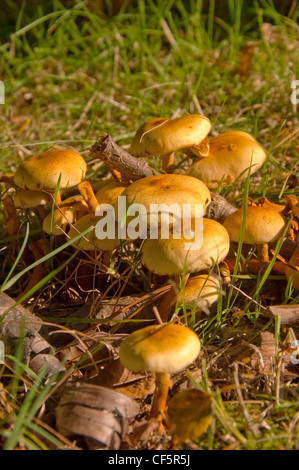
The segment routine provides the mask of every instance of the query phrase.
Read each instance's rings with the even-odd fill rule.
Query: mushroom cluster
[[[42,222],[41,226],[45,234],[68,240],[78,252],[94,252],[96,261],[101,256],[103,265],[109,268],[111,257],[122,260],[119,248],[122,243],[133,244],[135,259],[152,287],[156,287],[152,277],[163,278],[171,287],[157,303],[160,323],[136,330],[123,341],[120,347],[120,359],[124,366],[135,372],[146,370],[156,374],[156,391],[150,416],[161,420],[166,404],[170,374],[178,372],[196,360],[200,351],[200,340],[185,320],[183,325],[175,307],[206,315],[222,294],[223,279],[221,274],[233,244],[241,242],[256,247],[257,257],[261,267],[270,261],[269,246],[289,233],[290,219],[294,217],[295,223],[291,226],[294,239],[298,239],[299,199],[289,201],[282,207],[265,201],[248,205],[245,220],[243,207],[235,208],[221,221],[212,219],[209,209],[213,199],[213,189],[229,185],[259,170],[266,160],[266,152],[260,144],[246,132],[232,131],[208,138],[212,126],[210,120],[200,114],[171,119],[157,117],[146,122],[139,127],[130,145],[130,157],[143,158],[162,157],[162,172],[133,179],[123,177],[121,172],[109,170],[112,175],[92,184],[86,179],[87,163],[77,151],[64,149],[51,149],[35,155],[21,163],[14,175],[1,181],[14,186],[14,207],[37,213]],[[297,247],[285,268],[286,277],[299,291],[299,253]],[[99,237],[97,230],[98,224],[106,220],[104,213],[108,206],[114,215],[113,237]],[[175,173],[175,152],[186,150],[188,157],[195,154],[198,160],[185,170]],[[144,210],[136,223],[134,209],[141,206]],[[125,204],[125,213],[121,211],[120,199]],[[142,226],[135,238],[137,225]],[[125,228],[125,237],[120,232],[120,228]]]

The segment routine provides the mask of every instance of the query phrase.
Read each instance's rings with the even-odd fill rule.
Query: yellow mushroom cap
[[[85,251],[93,251],[97,250],[102,251],[107,251],[109,252],[115,250],[120,245],[120,241],[117,237],[117,227],[115,224],[115,238],[109,238],[99,239],[97,235],[96,229],[96,225],[100,220],[102,218],[89,213],[80,218],[69,230],[68,235],[71,239],[79,235],[79,233],[82,233],[89,228],[92,227],[90,231],[74,242],[74,246]]]
[[[262,146],[249,134],[241,131],[231,131],[222,134],[209,140],[210,150],[208,157],[200,160],[196,162],[187,170],[186,174],[197,178],[203,181],[210,189],[215,188],[221,183],[222,186],[226,186],[232,183],[238,178],[242,179],[246,178],[250,166],[250,173],[253,174],[260,168],[265,161],[266,157],[266,153]]]
[[[23,162],[18,168],[14,176],[14,181],[17,186],[24,189],[39,190],[43,189],[51,192],[55,191],[61,173],[60,189],[71,187],[80,183],[84,178],[86,174],[87,166],[83,157],[78,153],[74,151],[66,149],[51,149],[31,157]]]
[[[211,127],[211,123],[209,119],[200,115],[187,115],[176,119],[154,118],[144,123],[137,131],[131,143],[130,152],[134,157],[142,157],[159,156],[181,149],[189,147],[202,141],[209,134]]]
[[[109,180],[111,181],[106,182],[96,191],[95,195],[100,204],[109,204],[114,205],[117,201],[119,195],[127,188],[128,184],[114,180]]]
[[[190,204],[191,212],[191,217],[196,216],[196,205],[201,203],[204,216],[206,208],[211,202],[211,195],[209,190],[205,184],[199,180],[186,175],[170,174],[164,174],[147,177],[137,180],[130,185],[120,194],[126,198],[126,206],[128,210],[131,204],[140,204],[144,206],[146,210],[149,219],[150,214],[154,209],[150,205],[157,204],[166,204],[169,208],[173,204],[178,205],[183,215],[183,204]],[[115,203],[115,210],[116,218],[118,221],[118,207]],[[130,220],[129,211],[128,212],[127,222]]]
[[[179,371],[191,364],[198,356],[200,351],[200,342],[196,334],[189,328],[176,324],[149,326],[138,330],[129,335],[121,344],[119,353],[120,355],[120,360],[125,367],[134,372],[138,372],[145,370],[157,373],[174,373]]]
[[[286,219],[276,210],[258,206],[248,206],[247,210],[243,242],[247,244],[265,244],[277,241],[281,236],[286,226]],[[242,213],[243,213],[242,209],[238,209],[226,218],[223,224],[229,234],[231,241],[238,242],[240,238],[241,229],[241,225],[243,217]]]
[[[45,205],[49,203],[50,201],[50,197],[45,192],[41,191],[28,190],[22,189],[18,189],[15,193],[14,199],[14,203],[15,207],[20,208],[26,209],[27,208],[34,208],[41,205]]]
[[[189,230],[183,222],[174,224],[170,228],[170,239],[154,238],[149,238],[144,242],[141,252],[141,262],[152,272],[161,275],[180,275],[184,273],[193,273],[207,269],[220,262],[227,256],[229,250],[230,244],[229,236],[226,229],[219,223],[211,219],[202,218],[196,221],[192,219]],[[202,236],[198,236],[197,225],[202,225]]]
[[[188,281],[184,287],[180,292],[178,299],[178,304],[180,305],[185,304],[187,308],[195,308],[203,311],[207,313],[212,304],[218,300],[220,293],[221,288],[221,284],[219,280],[215,275],[211,274],[201,274],[193,277],[189,277]]]

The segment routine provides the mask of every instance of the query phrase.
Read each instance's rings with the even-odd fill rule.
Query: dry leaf
[[[153,393],[155,388],[155,378],[154,374],[142,373],[133,373],[123,366],[118,358],[109,362],[105,368],[99,371],[99,373],[94,378],[90,379],[89,383],[95,384],[111,388],[114,387],[117,391],[135,399],[145,399],[148,395]]]
[[[29,366],[33,372],[34,372],[38,375],[46,365],[46,368],[43,377],[45,380],[49,379],[52,375],[56,373],[65,371],[65,368],[56,357],[50,354],[38,354],[30,361]]]
[[[119,449],[121,442],[127,431],[128,425],[128,419],[134,417],[139,411],[139,405],[132,399],[111,389],[95,385],[82,383],[74,386],[68,386],[62,396],[56,411],[56,422],[58,431],[63,435],[71,439],[82,438],[88,448],[94,449],[107,448],[114,450]]]
[[[145,377],[141,377],[140,379],[136,379],[128,383],[124,383],[121,387],[117,387],[117,391],[135,399],[145,399],[149,395],[154,393],[155,387],[155,378],[153,374]]]
[[[190,440],[193,441],[200,437],[208,428],[212,419],[212,402],[211,397],[208,393],[197,390],[186,390],[179,392],[169,401],[166,416],[166,421],[169,431],[172,436],[174,441],[178,442],[182,442]]]
[[[51,350],[51,345],[38,333],[42,326],[41,320],[27,309],[20,305],[14,307],[15,301],[10,297],[4,293],[0,293],[0,317],[5,316],[0,324],[0,340],[2,340],[5,346],[5,353],[12,355],[14,354],[21,336],[22,334],[24,335],[23,346],[23,360],[26,362],[31,355],[37,354]]]

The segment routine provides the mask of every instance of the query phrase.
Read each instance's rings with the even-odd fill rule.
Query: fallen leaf
[[[168,429],[173,438],[174,441],[178,443],[190,440],[194,441],[200,437],[208,428],[212,419],[212,404],[211,395],[196,389],[180,391],[169,401],[166,416],[166,421]]]
[[[108,388],[84,383],[79,383],[76,385],[67,386],[56,409],[56,423],[58,431],[63,435],[71,439],[81,438],[85,444],[90,449],[96,449],[107,448],[113,450],[119,449],[121,442],[127,431],[128,427],[128,419],[137,415],[139,411],[139,406],[137,402],[126,396]]]
[[[42,326],[42,321],[27,309],[21,305],[15,306],[16,301],[2,292],[0,295],[0,317],[1,321],[0,326],[0,340],[3,341],[5,349],[5,354],[14,355],[22,334],[23,334],[23,359],[25,363],[32,355],[47,352],[51,350],[51,345],[43,338],[39,332]]]

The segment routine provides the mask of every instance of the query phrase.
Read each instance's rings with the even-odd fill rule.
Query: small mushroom
[[[207,315],[210,313],[209,308],[218,300],[221,293],[221,282],[218,276],[212,273],[208,274],[201,274],[191,277],[189,277],[183,289],[179,291],[175,286],[163,297],[158,309],[159,311],[163,312],[167,309],[168,310],[176,304],[179,306],[185,305],[186,311],[191,311],[197,314],[198,318],[203,313]]]
[[[48,234],[52,233],[53,236],[58,236],[64,233],[69,225],[73,224],[84,215],[90,211],[87,205],[82,196],[73,196],[66,199],[60,204],[58,208],[54,209],[53,214],[51,212],[44,218],[43,223],[43,231]]]
[[[20,188],[37,191],[44,190],[54,195],[60,177],[60,184],[56,202],[60,204],[61,200],[60,190],[78,185],[85,177],[87,166],[83,157],[75,151],[66,149],[51,149],[30,157],[19,165],[14,176],[14,184]]]
[[[211,123],[209,119],[200,115],[187,115],[176,119],[156,118],[147,121],[138,129],[132,141],[129,152],[134,156],[145,158],[145,157],[162,156],[162,169],[168,173],[173,173],[174,152],[180,149],[188,148],[199,143],[204,140],[210,131],[211,127]]]
[[[150,414],[150,418],[159,419],[161,424],[160,429],[163,429],[162,424],[162,413],[165,411],[169,387],[170,375],[180,371],[189,365],[198,357],[200,350],[200,342],[198,337],[195,332],[188,328],[181,325],[171,324],[149,326],[138,330],[130,334],[121,344],[119,352],[121,362],[125,367],[134,372],[147,371],[152,372],[156,374],[156,388]]]
[[[258,206],[248,206],[247,211],[243,239],[243,243],[257,246],[257,254],[261,264],[269,262],[269,255],[268,244],[277,241],[282,235],[286,227],[286,219],[276,210]],[[227,217],[223,223],[223,225],[229,233],[230,241],[238,243],[240,239],[243,216],[243,210],[240,208]]]
[[[106,181],[96,190],[95,195],[98,201],[98,204],[109,204],[113,206],[117,201],[118,198],[129,185],[129,183],[127,184],[114,180],[108,180],[110,181]]]
[[[21,189],[18,189],[15,193],[14,199],[14,203],[16,208],[28,209],[47,205],[50,201],[49,196],[43,191],[37,191]]]
[[[209,270],[217,264],[224,260],[228,253],[230,245],[229,235],[224,227],[219,223],[211,219],[202,218],[200,223],[202,226],[202,235],[196,234],[196,223],[194,219],[191,220],[190,228],[182,227],[183,223],[182,221],[171,226],[170,235],[170,239],[156,238],[148,238],[144,243],[141,250],[141,261],[143,265],[147,267],[150,272],[160,275],[167,275],[173,278],[177,286],[180,286],[180,276],[186,284],[190,273],[195,273],[206,270]],[[164,301],[159,307],[159,311],[162,321],[167,321],[172,306],[171,302]]]
[[[33,190],[17,189],[14,196],[14,204],[16,208],[25,209],[29,209],[36,210],[40,216],[42,221],[46,215],[46,211],[45,206],[50,203],[50,198],[48,194],[43,191]]]
[[[187,170],[186,174],[197,178],[204,182],[210,189],[216,189],[219,185],[226,186],[231,184],[237,179],[241,180],[247,177],[248,170],[252,174],[259,170],[266,158],[266,153],[262,146],[248,133],[240,131],[230,131],[213,138],[209,142],[210,150],[207,158],[202,158],[196,162]]]

